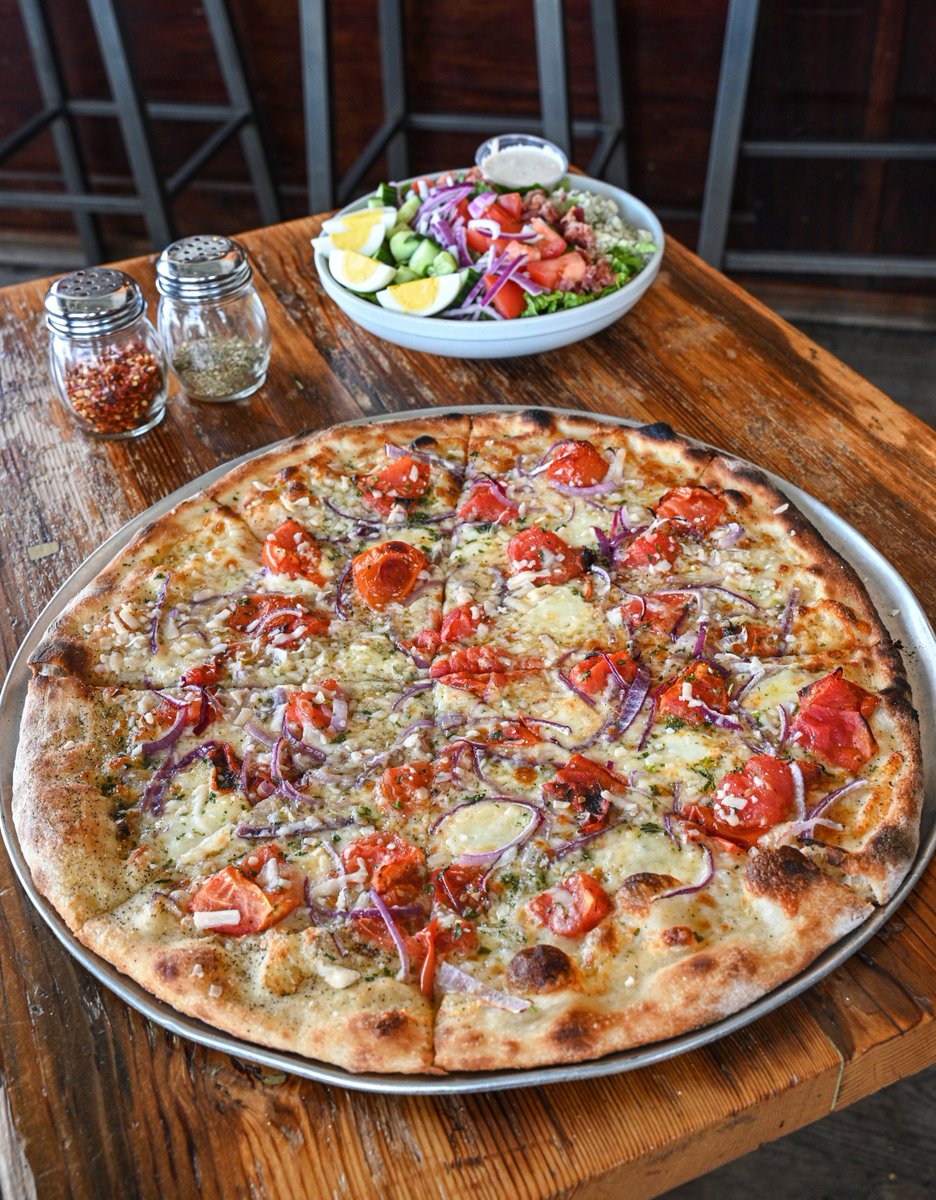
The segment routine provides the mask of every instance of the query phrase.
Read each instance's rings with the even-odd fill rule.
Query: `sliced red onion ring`
[[[535,281],[528,275],[524,272],[520,272],[515,276],[515,280],[520,287],[526,292],[531,295],[538,295],[543,293],[549,291],[549,288]]]
[[[676,642],[681,635],[682,627],[688,616],[689,606],[685,605],[679,614],[670,632],[670,641]]]
[[[457,860],[460,865],[486,865],[497,862],[508,849],[525,843],[529,839],[542,822],[542,814],[538,811],[534,810],[527,825],[519,834],[502,846],[487,852],[460,854]]]
[[[672,827],[672,817],[677,814],[666,812],[663,816],[664,828],[666,835],[674,845],[678,851],[681,851],[681,845]]]
[[[249,632],[249,636],[254,639],[265,634],[270,627],[274,627],[283,621],[283,618],[296,618],[301,619],[309,615],[297,605],[277,609],[268,613],[253,624],[253,628]]]
[[[431,689],[435,680],[429,679],[420,681],[412,685],[404,691],[391,707],[391,711],[395,711],[410,697],[415,694]]]
[[[744,727],[741,721],[730,715],[721,712],[700,701],[699,703],[693,705],[693,709],[702,713],[710,723],[720,728],[728,730],[742,730]]]
[[[636,718],[643,706],[650,689],[650,678],[642,666],[638,666],[637,672],[629,688],[617,717],[619,736],[626,732]],[[626,686],[614,665],[606,655],[604,655],[621,685]]]
[[[711,539],[720,550],[731,549],[741,538],[745,532],[742,526],[736,522],[731,522],[717,529],[710,534]]]
[[[143,755],[148,757],[168,749],[179,739],[185,728],[188,717],[187,705],[178,708],[172,724],[166,732],[159,738],[149,742],[141,743],[140,748]]]
[[[864,786],[869,786],[868,780],[863,779],[852,781],[829,793],[818,801],[806,814],[808,820],[812,820],[821,815],[834,802],[844,795]]]
[[[443,961],[439,965],[436,972],[436,980],[443,991],[472,995],[490,1005],[515,1013],[520,1013],[531,1007],[532,1002],[486,986],[469,974],[447,962]]]
[[[444,580],[437,578],[430,578],[422,583],[401,600],[402,607],[408,607],[413,603],[428,590],[444,583]]]
[[[469,201],[468,208],[469,216],[476,219],[482,217],[487,210],[497,199],[497,194],[493,192],[483,192]]]
[[[493,239],[497,239],[501,234],[501,229],[497,222],[491,218],[480,217],[469,220],[466,227],[470,230],[475,230]]]
[[[435,833],[442,823],[458,811],[482,803],[505,803],[527,808],[542,815],[542,807],[533,802],[525,799],[502,795],[475,798],[460,802],[451,808],[440,814],[429,827],[429,833]]]
[[[332,701],[332,715],[330,724],[330,728],[337,733],[343,732],[347,729],[349,708],[347,699],[341,695],[335,695]]]
[[[760,668],[752,673],[745,682],[735,689],[731,697],[732,703],[738,703],[746,693],[757,685],[766,676],[766,669]]]
[[[603,567],[593,563],[589,568],[590,572],[600,577],[605,584],[605,590],[600,598],[607,595],[611,588],[612,582],[609,572]]]
[[[782,615],[780,625],[780,638],[783,639],[789,634],[800,593],[798,588],[794,587],[791,591]]]
[[[647,722],[638,744],[637,748],[638,752],[643,750],[646,744],[649,739],[650,733],[655,721],[658,704],[658,700],[657,696],[654,692],[651,696],[650,708]]]
[[[219,743],[212,740],[188,752],[178,760],[173,760],[171,754],[148,782],[141,801],[141,811],[150,811],[158,815],[162,810],[162,805],[166,784],[169,778],[188,767],[197,760],[208,758],[219,749]]]
[[[709,625],[705,622],[700,622],[696,640],[693,648],[692,655],[693,659],[698,659],[703,653]]]
[[[366,526],[370,526],[376,529],[380,529],[382,522],[376,519],[346,512],[341,510],[330,500],[326,498],[323,500],[324,506],[336,515],[342,518],[355,523]]]
[[[619,485],[616,481],[607,479],[590,486],[579,487],[554,480],[550,481],[549,486],[555,491],[567,496],[578,497],[586,497],[606,494],[615,490]]]
[[[589,706],[594,708],[597,705],[595,699],[580,689],[573,683],[569,677],[562,672],[557,672],[558,679],[570,690],[578,696]]]
[[[787,832],[792,836],[809,839],[815,831],[816,826],[821,826],[839,831],[845,829],[842,824],[820,816],[801,821],[790,825]]]
[[[538,474],[545,470],[552,456],[561,448],[568,445],[576,445],[575,439],[565,438],[556,442],[548,448],[533,467],[529,470],[524,470],[518,461],[517,468],[520,474],[530,477]]]
[[[239,824],[235,830],[235,836],[245,839],[262,839],[282,837],[293,837],[301,835],[335,831],[352,824],[354,819],[350,816],[345,818],[326,823],[310,824],[311,819],[288,822],[272,823],[261,825]]]
[[[654,901],[682,895],[696,893],[707,887],[713,878],[715,873],[714,859],[710,848],[704,843],[700,843],[700,847],[703,853],[705,860],[702,877],[696,884],[684,885],[670,889],[658,894],[651,899]]]
[[[244,726],[244,731],[253,739],[268,749],[272,748],[277,740],[276,737],[268,733],[253,721],[248,721]]]
[[[790,732],[789,717],[785,706],[781,703],[778,707],[779,722],[778,737],[778,748],[782,749],[786,742]]]
[[[281,736],[274,744],[272,750],[270,768],[273,781],[276,785],[277,792],[296,803],[306,806],[316,802],[313,798],[304,794],[285,779],[280,762],[283,746],[286,740],[285,736]],[[326,756],[322,754],[322,762]]]
[[[168,586],[172,576],[172,572],[168,571],[157,595],[150,624],[149,637],[150,652],[155,655],[158,649],[158,629],[163,606],[166,598]]]
[[[648,593],[652,596],[673,595],[692,595],[700,599],[700,593],[707,591],[716,591],[728,595],[758,611],[762,607],[751,599],[718,584],[711,583],[693,584],[683,586],[675,586]]]
[[[513,260],[507,268],[498,277],[485,293],[480,302],[482,307],[489,305],[495,297],[511,278],[517,274],[528,261],[524,254]]]
[[[409,958],[404,939],[395,923],[390,911],[385,903],[376,890],[371,888],[368,893],[378,913],[383,920],[395,944],[400,960],[400,968],[396,977],[400,982],[407,978],[409,971]]]
[[[588,843],[616,828],[624,822],[620,819],[602,828],[564,843],[553,851],[552,856],[554,862],[567,856]]]

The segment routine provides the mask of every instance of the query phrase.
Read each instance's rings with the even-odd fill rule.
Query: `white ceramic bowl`
[[[658,248],[642,271],[624,287],[610,295],[567,311],[520,319],[471,321],[439,317],[423,317],[394,313],[356,296],[334,281],[330,273],[327,258],[316,250],[314,260],[324,289],[344,313],[369,332],[406,348],[456,358],[503,358],[546,352],[590,337],[620,318],[635,305],[657,276],[663,256],[664,236],[660,221],[650,209],[631,194],[603,182],[583,176],[573,176],[574,187],[614,199],[623,220],[635,228],[648,230]],[[343,214],[366,208],[366,196],[343,209]]]

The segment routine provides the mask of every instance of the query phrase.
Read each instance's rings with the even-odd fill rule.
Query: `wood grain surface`
[[[276,1075],[180,1040],[138,1016],[69,957],[31,910],[4,855],[0,858],[0,1196],[11,1197],[363,1197],[406,1198],[515,1195],[533,1200],[651,1197],[936,1061],[936,872],[931,868],[914,894],[880,935],[825,981],[776,1012],[712,1046],[633,1073],[587,1082],[446,1098],[365,1095]],[[317,285],[307,239],[319,226],[311,219],[245,235],[272,323],[275,353],[267,385],[254,399],[232,406],[191,405],[175,399],[163,424],[138,441],[104,444],[81,436],[52,397],[41,316],[44,281],[0,291],[0,586],[3,608],[0,649],[7,664],[36,614],[81,560],[127,519],[216,464],[288,434],[362,415],[458,403],[554,404],[671,423],[676,429],[757,461],[826,502],[884,552],[914,588],[931,618],[936,612],[936,585],[929,564],[936,535],[936,434],[677,244],[670,242],[659,280],[626,319],[586,343],[537,358],[479,362],[428,357],[379,342],[346,321]],[[151,260],[124,263],[153,297]],[[57,543],[57,551],[32,559],[29,548]]]

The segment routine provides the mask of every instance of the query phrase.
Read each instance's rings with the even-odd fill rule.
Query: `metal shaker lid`
[[[44,299],[47,326],[56,332],[70,336],[89,336],[110,334],[130,325],[143,313],[145,305],[141,290],[134,279],[123,272],[111,268],[96,267],[77,270],[58,279],[51,285]]]
[[[252,269],[243,246],[227,236],[199,234],[178,240],[161,252],[156,263],[156,282],[159,292],[164,296],[185,300],[219,299],[235,293],[252,279]]]

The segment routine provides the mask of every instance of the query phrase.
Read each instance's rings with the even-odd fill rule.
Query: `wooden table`
[[[822,984],[738,1034],[660,1065],[592,1082],[451,1098],[370,1096],[277,1076],[187,1043],[153,1026],[99,986],[56,942],[26,901],[0,854],[0,981],[5,1003],[0,1029],[0,1192],[5,1197],[270,1197],[471,1197],[513,1193],[523,1197],[651,1197],[936,1061],[936,872],[933,868],[884,932]],[[51,397],[41,305],[46,280],[0,291],[0,387],[2,655],[8,663],[33,618],[68,574],[112,531],[139,511],[220,462],[300,430],[356,416],[455,403],[545,403],[670,422],[676,429],[760,462],[823,500],[883,550],[935,616],[936,434],[676,243],[670,243],[660,278],[634,311],[601,336],[542,358],[476,362],[431,358],[377,341],[346,321],[317,284],[307,240],[319,226],[311,219],[245,235],[272,323],[275,351],[268,384],[253,400],[232,406],[173,404],[163,425],[136,442],[104,443],[83,438]],[[124,264],[153,295],[150,260]]]

